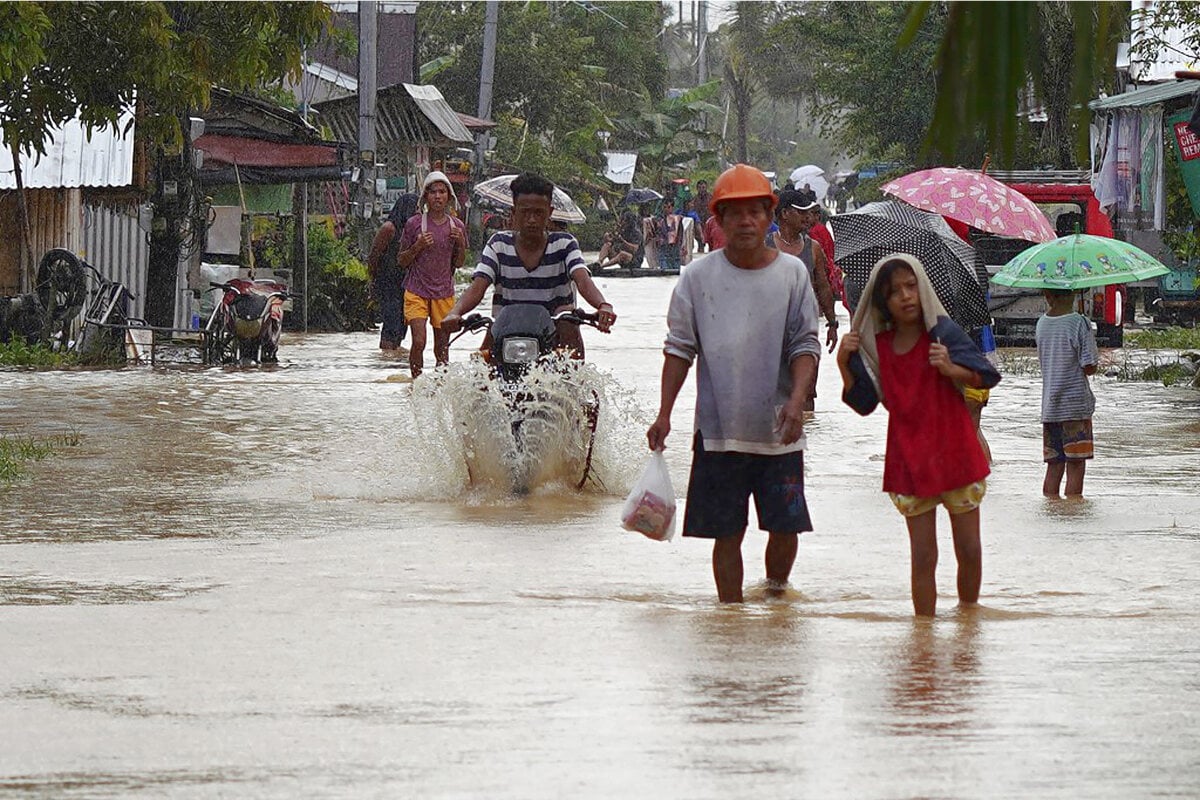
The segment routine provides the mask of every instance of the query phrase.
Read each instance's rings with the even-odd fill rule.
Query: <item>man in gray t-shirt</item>
[[[714,539],[713,570],[721,602],[743,601],[741,545],[748,521],[749,497],[753,494],[761,528],[769,532],[766,557],[768,591],[784,592],[797,551],[798,533],[812,530],[803,488],[804,406],[814,383],[821,346],[817,332],[818,308],[806,267],[797,259],[766,246],[765,239],[775,201],[768,179],[755,168],[740,163],[719,176],[710,203],[728,242],[724,248],[691,263],[681,274],[670,303],[659,415],[646,433],[651,450],[661,449],[669,432],[671,410],[693,361],[698,361],[694,452],[682,535]]]

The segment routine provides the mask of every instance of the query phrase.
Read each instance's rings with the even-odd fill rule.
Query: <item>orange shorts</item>
[[[442,321],[453,307],[455,301],[454,297],[430,299],[405,291],[404,296],[404,310],[406,320],[411,321],[419,319],[429,319],[434,327],[440,327]]]

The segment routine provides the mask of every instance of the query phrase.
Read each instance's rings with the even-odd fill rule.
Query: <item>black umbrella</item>
[[[663,195],[653,189],[647,188],[631,188],[622,201],[622,205],[639,205],[652,202],[663,199]]]
[[[835,240],[836,264],[844,271],[847,303],[852,307],[856,306],[874,265],[882,258],[894,253],[907,253],[920,259],[938,296],[953,320],[968,332],[991,323],[985,292],[976,275],[974,250],[949,232],[953,240],[931,229],[912,226],[878,214],[855,212],[831,217],[830,222]],[[905,220],[922,224],[921,220]]]

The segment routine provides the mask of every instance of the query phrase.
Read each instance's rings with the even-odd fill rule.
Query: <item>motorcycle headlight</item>
[[[504,340],[500,357],[504,363],[528,364],[533,362],[539,357],[539,347],[537,339],[526,337],[511,337]]]

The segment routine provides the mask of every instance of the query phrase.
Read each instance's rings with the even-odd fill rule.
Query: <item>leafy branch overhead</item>
[[[1045,7],[1061,6],[1069,15],[1072,69],[1063,82],[1070,87],[1069,101],[1073,106],[1077,144],[1086,148],[1088,114],[1087,103],[1114,62],[1120,16],[1128,7],[1114,2],[1046,3],[1008,2],[984,3],[950,2],[937,59],[937,95],[926,145],[930,151],[952,154],[959,131],[982,129],[988,143],[1010,161],[1018,142],[1020,95],[1031,83],[1036,96],[1044,96],[1053,88],[1046,83],[1039,56],[1047,29]],[[921,1],[912,5],[906,30],[900,40],[902,47],[911,44],[934,3]]]
[[[303,51],[329,29],[331,11],[320,2],[243,3],[233,2],[153,2],[118,3],[94,2],[0,3],[0,126],[7,141],[27,153],[42,152],[47,132],[79,115],[84,124],[93,130],[117,125],[122,115],[137,108],[140,130],[153,141],[169,145],[180,141],[179,117],[207,106],[213,85],[240,92],[301,73]]]

